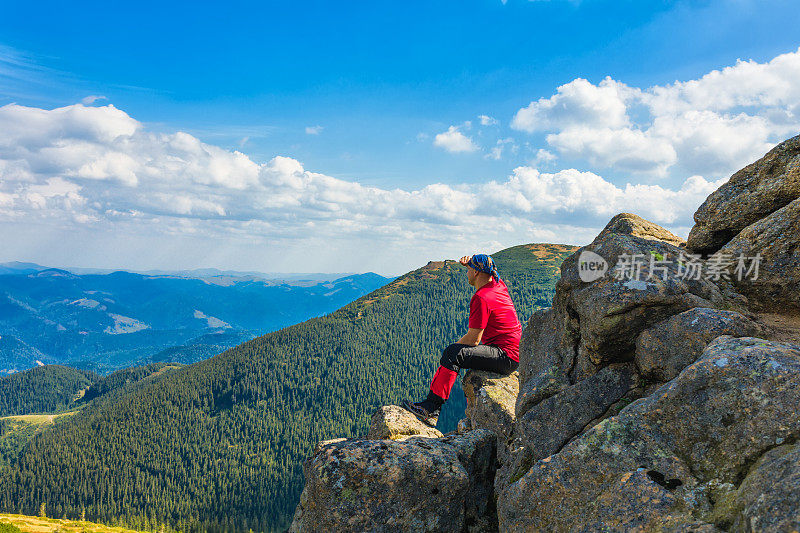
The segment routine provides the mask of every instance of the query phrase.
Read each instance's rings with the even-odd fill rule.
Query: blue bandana
[[[496,268],[494,262],[490,256],[485,254],[477,254],[472,256],[468,263],[468,266],[482,273],[490,274],[498,280],[500,279]]]

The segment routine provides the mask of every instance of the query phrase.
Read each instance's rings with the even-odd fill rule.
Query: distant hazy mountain
[[[0,263],[0,275],[13,274],[28,274],[37,272],[49,268],[33,263],[14,261],[15,262]]]
[[[342,273],[268,273],[256,271],[246,271],[224,270],[213,268],[203,268],[188,270],[148,270],[144,271],[132,270],[123,271],[150,276],[162,276],[201,279],[217,277],[229,277],[259,279],[292,282],[312,282],[333,281],[357,274],[352,272]],[[54,268],[29,262],[12,261],[14,262],[0,263],[0,275],[15,274],[28,274]],[[76,267],[61,267],[60,270],[64,270],[77,275],[100,274],[108,274],[120,271],[119,269],[107,269]]]
[[[268,279],[251,274],[202,271],[193,276],[172,274],[148,275],[119,271],[106,274],[76,274],[65,270],[18,262],[0,265],[0,374],[16,372],[42,364],[67,364],[103,373],[145,362],[173,360],[188,363],[204,359],[256,336],[330,312],[387,283],[390,279],[372,273],[351,275],[333,280],[308,278],[301,275],[293,280]]]

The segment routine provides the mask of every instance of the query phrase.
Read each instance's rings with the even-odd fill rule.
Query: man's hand
[[[467,266],[472,256],[463,256],[460,260],[459,262],[464,266]]]

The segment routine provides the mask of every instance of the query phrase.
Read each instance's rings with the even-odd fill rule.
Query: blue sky
[[[212,267],[281,271],[337,270],[397,273],[439,256],[535,241],[587,242],[610,215],[587,200],[571,205],[572,187],[591,188],[599,202],[632,210],[661,196],[676,205],[648,207],[643,214],[685,235],[692,212],[717,182],[785,137],[798,133],[797,96],[785,86],[793,83],[800,36],[800,12],[792,2],[711,1],[699,2],[485,0],[472,2],[139,2],[123,5],[95,2],[9,2],[0,18],[0,105],[7,124],[35,128],[0,140],[0,225],[7,229],[2,260],[35,260],[52,264],[122,268],[177,268]],[[177,131],[226,153],[209,159],[202,145],[190,157]],[[21,146],[26,142],[64,147],[57,160]],[[40,130],[27,114],[78,105],[74,116],[42,114]],[[142,170],[157,154],[164,161],[182,160],[186,167]],[[237,151],[261,169],[244,169],[230,159]],[[91,138],[92,152],[82,140],[109,126],[103,139]],[[96,124],[78,132],[69,129],[83,120]],[[208,171],[211,178],[174,178]],[[532,196],[552,197],[552,203],[531,202]],[[734,68],[717,81],[711,72]],[[133,135],[135,142],[121,143],[120,136]],[[382,201],[402,206],[387,211]],[[650,186],[676,193],[661,195]],[[261,200],[242,208],[256,194]]]

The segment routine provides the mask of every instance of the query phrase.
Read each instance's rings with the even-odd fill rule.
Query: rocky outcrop
[[[698,307],[681,313],[657,324],[642,333],[636,341],[635,361],[639,374],[646,380],[658,382],[666,382],[676,377],[682,369],[694,362],[701,354],[709,342],[722,335],[745,336],[759,336],[764,332],[763,328],[755,322],[736,312]]]
[[[418,428],[388,407],[376,413],[370,436],[379,440],[341,440],[322,444],[306,468],[308,482],[292,528],[302,530],[515,531],[794,531],[800,525],[800,301],[800,141],[799,136],[775,148],[761,160],[735,174],[727,184],[711,195],[695,215],[696,224],[687,243],[659,226],[627,212],[614,217],[593,242],[564,260],[552,307],[534,312],[522,334],[519,373],[508,377],[470,371],[462,381],[468,408],[456,435],[427,439],[409,435]],[[707,275],[722,254],[761,257],[758,279]]]
[[[552,308],[538,311],[530,319],[521,344],[520,391],[516,405],[516,423],[497,477],[496,488],[500,494],[518,481],[540,462],[559,455],[568,443],[579,439],[601,421],[617,416],[630,403],[652,394],[659,384],[673,379],[686,367],[695,362],[709,343],[721,335],[748,336],[765,334],[766,330],[752,319],[752,315],[743,305],[748,301],[723,279],[715,280],[687,273],[687,263],[694,262],[701,272],[706,265],[702,258],[687,256],[680,240],[664,229],[635,215],[623,213],[614,217],[594,241],[564,261]],[[593,262],[599,258],[608,265],[608,274],[589,281],[583,279],[579,270],[587,252]]]
[[[535,461],[542,459],[558,451],[572,438],[583,430],[589,423],[603,415],[614,404],[633,388],[635,381],[632,364],[627,363],[608,365],[597,373],[537,403],[520,416],[515,427],[511,458],[504,466],[503,477],[500,481],[501,485],[513,481],[525,473]]]
[[[800,444],[786,445],[773,448],[760,457],[750,470],[739,487],[735,491],[733,485],[722,486],[721,495],[714,508],[713,519],[723,527],[727,526],[736,531],[800,531]]]
[[[510,437],[515,419],[515,405],[519,390],[518,371],[506,376],[488,372],[469,370],[461,382],[467,403],[465,413],[469,422],[469,427],[473,429],[481,428],[490,430],[497,435],[500,443],[504,443]]]
[[[542,330],[547,323],[548,327],[552,322],[552,307],[547,307],[549,308],[536,310],[531,316],[527,324],[523,329],[520,342],[520,352],[531,353],[535,348],[536,344],[542,334]],[[527,382],[541,371],[539,364],[533,357],[521,357],[518,369],[518,379],[520,384]]]
[[[492,532],[497,530],[494,484],[497,466],[498,442],[504,443],[514,424],[514,407],[518,391],[518,374],[503,376],[483,371],[469,371],[461,382],[467,399],[466,419],[459,425],[459,435],[446,435],[422,423],[407,411],[397,406],[383,406],[373,414],[367,439],[338,439],[321,443],[305,466],[306,484],[290,530],[294,532],[339,531],[408,531],[431,532],[443,531]]]
[[[657,240],[651,235],[660,235],[653,224],[633,215],[623,214],[616,216],[590,245],[582,248],[563,262],[553,304],[552,317],[544,316],[539,337],[533,346],[531,374],[537,374],[555,364],[575,382],[594,373],[607,364],[632,359],[637,335],[656,323],[693,307],[719,307],[725,304],[725,297],[719,287],[707,279],[695,279],[682,272],[683,265],[678,260],[683,250],[668,242]],[[601,257],[609,264],[609,274],[587,284],[580,277],[581,256],[587,252]],[[650,228],[648,237],[619,232],[633,226]]]
[[[295,533],[303,532],[386,531],[433,532],[469,531],[474,532],[497,531],[493,490],[495,467],[495,435],[487,430],[475,430],[464,435],[432,439],[414,437],[403,441],[351,439],[335,441],[320,447],[305,465],[306,484],[290,530]]]
[[[722,186],[710,195],[694,215],[695,225],[692,229],[687,240],[687,248],[699,253],[709,254],[718,250],[745,228],[783,207],[800,197],[800,135],[778,145],[759,160],[737,172]]]
[[[605,417],[612,416],[643,393],[644,385],[633,362],[638,334],[674,315],[697,306],[711,307],[725,305],[725,297],[717,286],[705,280],[683,279],[679,274],[680,239],[662,228],[635,215],[623,213],[614,217],[594,241],[564,261],[552,308],[535,312],[529,321],[521,342],[520,389],[516,404],[516,422],[495,486],[500,489],[517,480],[529,470],[535,462],[557,452],[568,442]],[[609,273],[591,282],[582,280],[579,269],[587,252],[606,262]],[[632,262],[630,276],[614,271],[626,268],[624,261]]]
[[[778,145],[761,159],[736,173],[722,186],[708,197],[694,215],[696,224],[691,230],[686,247],[694,252],[706,255],[717,254],[719,264],[726,264],[731,282],[737,291],[748,298],[748,307],[757,311],[800,313],[800,186],[800,135]]]
[[[724,500],[719,487],[737,488],[754,463],[773,448],[800,437],[800,420],[796,408],[800,399],[800,346],[767,342],[760,339],[723,336],[711,343],[698,361],[683,371],[675,380],[624,409],[618,416],[604,420],[551,456],[535,463],[527,473],[504,489],[497,502],[501,531],[594,531],[603,529],[655,531],[665,523],[683,527],[714,527],[710,520],[730,523],[740,517],[714,515],[715,505]],[[749,498],[745,489],[740,497]]]
[[[570,386],[571,384],[568,377],[560,367],[556,366],[551,366],[550,368],[527,380],[523,388],[520,392],[517,398],[515,407],[517,416],[524,416],[530,409],[544,400],[557,394]]]
[[[760,310],[791,310],[800,311],[800,199],[797,199],[760,220],[746,227],[719,250],[720,256],[735,261],[734,266],[738,265],[740,257],[744,259],[743,264],[744,269],[731,275],[731,280],[738,291],[748,297],[751,307]],[[756,255],[760,258],[757,265],[758,271],[748,271],[756,266],[753,259]]]
[[[644,219],[637,215],[630,213],[621,213],[613,218],[595,239],[595,241],[603,241],[612,234],[625,235],[651,240],[665,242],[678,247],[684,246],[686,241],[660,226]]]
[[[400,406],[382,406],[373,414],[367,439],[379,439],[402,440],[417,436],[421,437],[436,438],[444,436],[440,431],[427,425],[420,421],[412,414]]]

